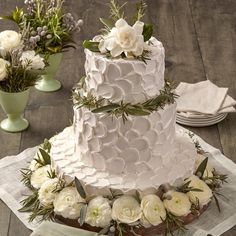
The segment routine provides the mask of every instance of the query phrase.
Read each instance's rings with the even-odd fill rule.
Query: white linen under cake
[[[26,167],[27,163],[31,161],[34,156],[36,151],[36,147],[26,150],[18,155],[5,157],[0,162],[0,199],[7,204],[7,205],[24,224],[28,228],[34,230],[33,236],[65,236],[69,235],[92,236],[98,235],[96,233],[86,232],[79,229],[71,229],[70,227],[61,225],[55,231],[55,224],[45,223],[40,224],[39,222],[28,223],[27,219],[29,215],[28,213],[21,213],[17,211],[21,207],[20,202],[24,196],[28,191],[24,185],[20,181],[21,177],[20,173],[20,169]],[[188,230],[184,236],[201,236],[211,234],[215,236],[219,236],[236,224],[236,164],[226,157],[218,150],[206,143],[200,138],[196,136],[200,144],[204,150],[208,151],[210,155],[209,158],[210,163],[220,172],[228,175],[229,183],[224,185],[222,192],[227,199],[223,198],[220,198],[220,202],[222,209],[221,213],[218,212],[216,205],[213,201],[207,211],[197,220],[187,226]],[[181,128],[184,133],[184,129],[181,126]]]
[[[177,112],[180,112],[182,115],[187,117],[191,115],[214,115],[218,113],[224,113],[235,112],[235,108],[236,102],[233,98],[228,95],[228,88],[222,88],[217,86],[207,79],[206,81],[202,81],[198,83],[193,84],[181,82],[176,89],[176,93],[180,96],[177,100]]]

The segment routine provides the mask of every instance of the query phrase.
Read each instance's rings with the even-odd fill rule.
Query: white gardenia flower
[[[115,200],[113,204],[112,211],[112,219],[119,222],[128,224],[133,223],[140,219],[142,215],[142,212],[139,204],[137,200],[133,197],[126,195],[128,196],[123,196]]]
[[[204,178],[211,177],[209,178],[213,177],[213,172],[214,168],[209,164],[209,162],[208,160],[206,168],[203,174],[203,178]],[[206,157],[200,154],[197,154],[197,157],[195,163],[195,172],[204,159],[206,159]]]
[[[183,193],[172,190],[169,190],[165,195],[165,197],[167,197],[163,202],[166,209],[168,211],[174,215],[177,216],[185,216],[189,214],[190,213],[191,203],[187,195]]]
[[[143,33],[143,29],[144,23],[139,21],[138,21],[132,26],[128,25],[128,24],[124,19],[120,19],[115,23],[115,27],[112,28],[111,32],[100,41],[99,45],[99,49],[101,53],[106,53],[108,49],[108,51],[110,51],[112,57],[115,57],[119,56],[124,52],[126,56],[130,56],[130,54],[133,54],[134,56],[138,56],[142,55],[144,47],[144,39],[142,33]]]
[[[163,203],[160,198],[156,195],[155,194],[151,194],[143,197],[141,203],[141,208],[144,216],[143,219],[147,220],[151,225],[156,226],[163,222],[161,221],[166,219],[166,211]]]
[[[36,69],[34,70],[43,69],[45,67],[44,58],[38,55],[36,55],[35,51],[31,50],[28,50],[23,52],[20,58],[20,60],[23,66],[27,66],[27,69]]]
[[[7,74],[7,71],[6,66],[10,64],[9,62],[1,58],[0,59],[0,81],[2,81],[6,78]]]
[[[76,188],[74,187],[66,187],[56,196],[54,202],[53,201],[54,208],[54,212],[58,215],[60,215],[64,217],[65,218],[74,219],[78,219],[80,216],[80,211],[82,207],[82,204],[86,202],[85,201],[79,194]]]
[[[202,192],[196,191],[191,191],[186,194],[189,196],[191,202],[195,203],[195,205],[198,201],[201,207],[209,203],[212,197],[213,196],[212,191],[204,181],[200,180],[197,176],[193,175],[184,181],[187,181],[185,182],[191,181],[189,185],[189,187],[196,188],[202,190]]]
[[[54,179],[49,179],[45,182],[42,185],[38,192],[38,198],[40,202],[43,206],[48,206],[52,204],[55,198],[58,193],[55,192],[55,190],[57,186],[59,181],[58,178],[52,178]]]
[[[112,218],[111,217],[111,207],[109,203],[109,200],[101,196],[98,196],[90,201],[88,205],[87,210],[85,221],[87,223],[92,226],[98,227],[102,227],[103,228],[109,225]]]
[[[3,57],[6,53],[11,51],[19,46],[20,46],[21,42],[21,34],[17,33],[16,31],[10,30],[5,30],[0,33],[0,53],[1,53]]]
[[[49,172],[51,171],[51,167],[50,165],[46,165],[46,166],[41,167],[34,171],[31,176],[31,181],[30,179],[31,184],[34,188],[39,189],[42,185],[43,183],[49,179],[50,179],[48,175],[48,171]]]

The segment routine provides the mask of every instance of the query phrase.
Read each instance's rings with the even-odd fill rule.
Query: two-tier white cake
[[[103,113],[94,113],[87,108],[74,107],[74,120],[73,127],[68,128],[53,139],[51,152],[53,164],[57,171],[69,181],[77,177],[85,187],[86,191],[92,194],[106,194],[109,189],[118,189],[124,192],[131,192],[135,190],[150,192],[165,183],[174,184],[192,174],[197,153],[194,145],[186,135],[177,133],[175,129],[175,123],[176,103],[164,105],[164,108],[145,116],[129,116],[125,123],[121,117],[116,118]],[[162,43],[151,37],[152,56],[145,63],[139,60],[127,59],[109,59],[104,55],[85,50],[86,56],[85,70],[87,75],[85,80],[87,91],[97,98],[104,98],[114,103],[126,103],[135,104],[144,102],[159,95],[165,84],[164,80],[165,56]]]

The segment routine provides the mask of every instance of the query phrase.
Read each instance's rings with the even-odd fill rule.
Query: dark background
[[[148,7],[145,21],[153,24],[156,37],[163,42],[166,52],[166,58],[170,63],[165,74],[174,81],[196,82],[208,79],[220,86],[229,88],[229,94],[236,100],[236,0],[146,0]],[[40,144],[44,138],[49,138],[71,124],[73,117],[71,97],[71,90],[73,86],[84,73],[84,54],[81,44],[83,40],[92,38],[101,27],[99,17],[108,16],[107,0],[66,0],[66,7],[76,18],[83,18],[85,24],[81,32],[74,37],[77,45],[77,49],[72,49],[64,53],[64,58],[56,77],[62,82],[63,87],[60,91],[52,93],[39,92],[32,88],[29,103],[24,114],[30,123],[30,127],[24,132],[17,134],[11,134],[0,131],[0,157],[17,154],[27,148]],[[226,119],[217,125],[205,128],[189,128],[206,141],[223,152],[228,157],[236,162],[236,114],[229,114]],[[4,203],[0,201],[0,236],[28,236],[30,233]],[[23,0],[0,0],[0,15],[7,15],[17,6],[23,6]],[[0,21],[0,31],[7,29],[17,29],[13,23],[6,21]],[[134,12],[136,0],[129,0],[127,6],[127,14]],[[236,235],[236,226],[232,229],[223,235],[230,236]],[[4,119],[5,115],[0,108],[0,120]]]

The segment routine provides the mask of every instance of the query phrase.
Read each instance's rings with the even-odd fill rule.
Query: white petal
[[[115,27],[119,29],[120,28],[124,27],[128,25],[126,21],[125,20],[121,18],[122,19],[117,20],[115,24]]]
[[[136,46],[134,50],[132,51],[135,56],[139,56],[143,53],[144,45],[144,40],[142,34],[141,36],[137,36]]]
[[[142,35],[143,31],[143,29],[144,23],[139,21],[136,21],[134,25],[133,26],[134,30],[135,30],[137,35]]]
[[[116,57],[120,55],[122,55],[120,54],[124,51],[123,50],[118,44],[110,51],[112,57]]]

